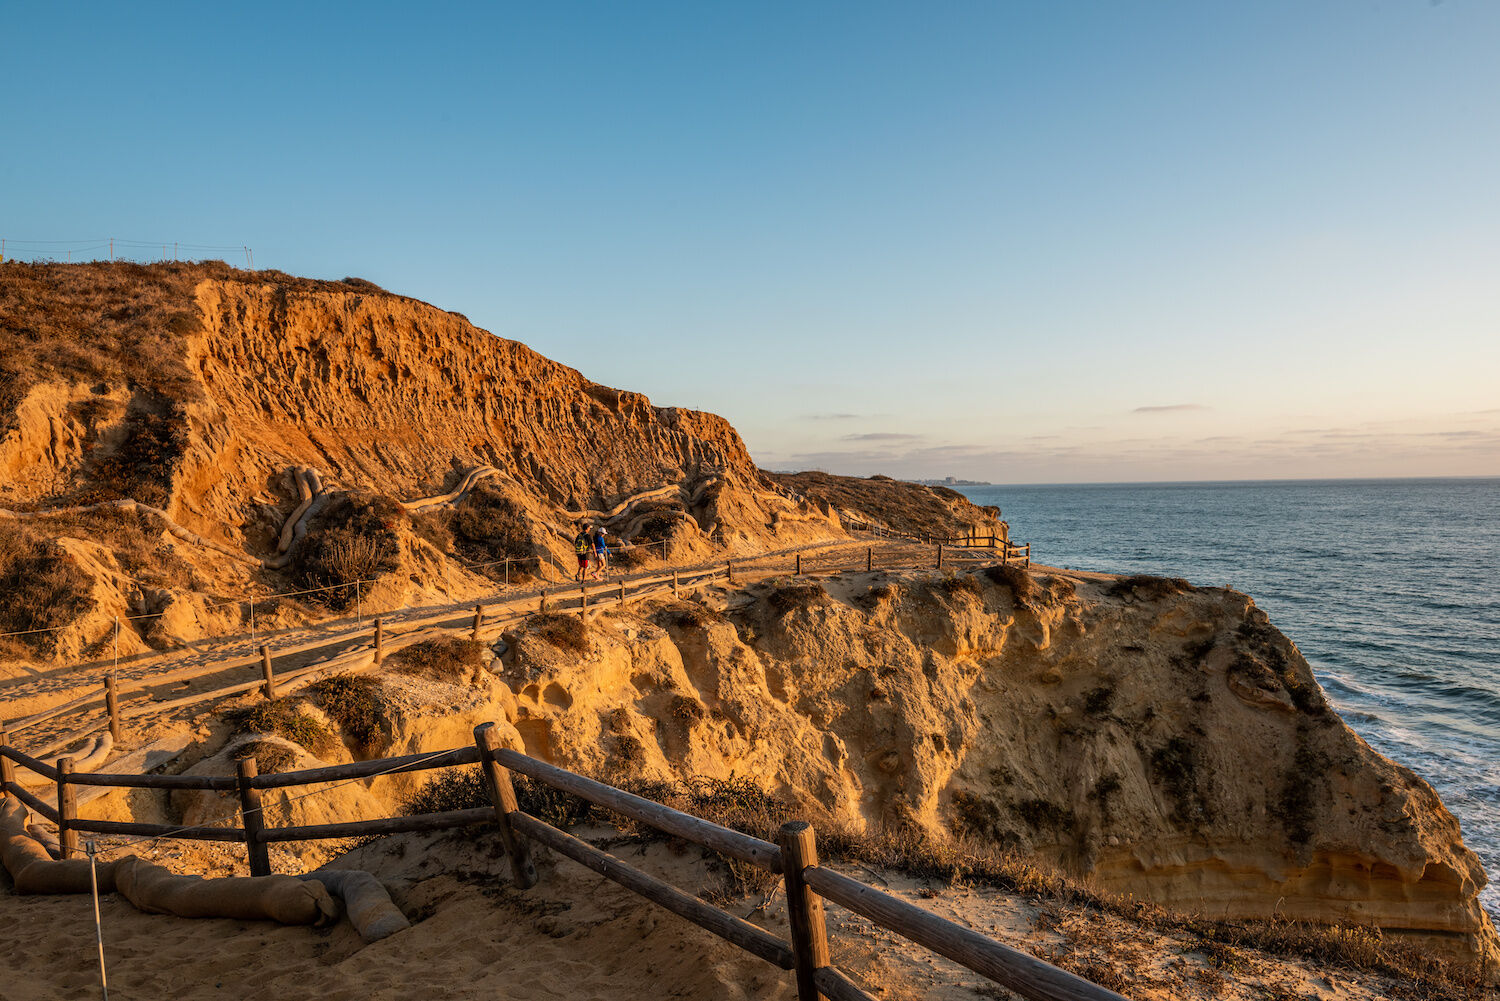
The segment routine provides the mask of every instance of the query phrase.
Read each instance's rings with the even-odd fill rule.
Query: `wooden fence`
[[[657,573],[629,579],[581,583],[539,590],[536,594],[473,606],[470,636],[477,641],[483,629],[538,613],[575,611],[587,617],[589,611],[672,594],[675,598],[721,580],[733,585],[737,568],[742,576],[785,568],[795,576],[818,573],[915,567],[919,563],[936,566],[988,561],[998,554],[1001,563],[1030,566],[1030,544],[1018,545],[993,537],[971,537],[966,544],[935,543],[932,565],[899,554],[895,562],[878,567],[873,545],[863,553],[791,554],[791,564],[753,557],[704,568]],[[308,684],[331,671],[323,662],[279,674],[274,671],[273,658],[330,645],[326,636],[277,651],[269,643],[259,645],[258,653],[121,683],[113,669],[103,674],[97,687],[59,705],[25,717],[0,722],[12,735],[63,715],[98,704],[104,709],[102,716],[30,750],[33,757],[45,757],[106,729],[119,742],[127,720],[260,689],[269,700],[286,687]],[[146,690],[247,667],[256,672],[253,679],[164,701],[153,701]],[[347,646],[367,634],[373,650],[373,666],[378,666],[387,651],[387,641],[398,635],[377,615],[366,632],[344,637]],[[436,623],[461,619],[464,614],[451,609],[403,623],[402,636]],[[133,701],[124,697],[139,692]]]
[[[832,964],[822,900],[828,899],[1025,997],[1039,1001],[1125,1001],[1118,994],[819,864],[813,828],[803,821],[784,824],[774,844],[713,823],[500,746],[492,723],[474,728],[474,745],[430,754],[418,754],[260,776],[253,756],[239,761],[235,776],[89,774],[73,772],[69,758],[55,767],[14,749],[0,730],[0,778],[5,792],[57,825],[63,857],[77,856],[79,833],[245,843],[252,875],[270,875],[268,845],[457,828],[477,824],[494,824],[511,861],[512,881],[524,891],[538,882],[531,844],[541,844],[780,968],[795,973],[799,1001],[874,1001],[868,994]],[[760,927],[713,906],[519,809],[511,778],[512,772],[734,859],[784,876],[791,938],[787,943]],[[261,791],[474,764],[481,766],[493,806],[385,819],[284,827],[266,827],[260,800]],[[241,827],[181,826],[89,820],[78,817],[74,791],[79,786],[238,792]],[[58,807],[54,810],[14,780],[17,764],[57,783]]]

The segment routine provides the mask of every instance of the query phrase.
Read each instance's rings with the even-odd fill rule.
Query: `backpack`
[[[575,539],[575,550],[579,555],[590,553],[593,549],[590,537],[587,532],[581,532]]]

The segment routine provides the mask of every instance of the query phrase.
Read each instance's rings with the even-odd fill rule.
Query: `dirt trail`
[[[182,698],[249,680],[260,662],[259,645],[272,646],[274,671],[279,675],[330,659],[346,650],[372,643],[373,616],[347,616],[296,628],[200,640],[179,651],[121,663],[116,674],[127,695],[121,703],[126,711],[139,706]],[[789,547],[734,560],[736,586],[792,573],[797,555],[801,554],[804,575],[864,569],[866,550],[872,551],[875,568],[936,566],[936,547],[899,540],[869,538]],[[511,586],[474,599],[381,612],[380,618],[388,638],[419,628],[462,628],[470,623],[474,606],[506,603],[514,606],[536,601],[543,594],[563,601],[577,593],[577,584],[568,582],[538,588]],[[12,720],[45,711],[98,687],[110,664],[99,662],[54,670],[38,677],[8,679],[0,685],[6,707],[2,716]],[[23,748],[45,748],[67,734],[101,718],[102,707],[93,705],[26,728],[17,741]],[[625,583],[628,596],[643,589],[633,583],[675,571],[688,573],[721,567],[721,562],[697,562],[685,565],[665,565],[610,578],[610,584]],[[992,550],[949,550],[945,561],[958,564],[995,559]]]

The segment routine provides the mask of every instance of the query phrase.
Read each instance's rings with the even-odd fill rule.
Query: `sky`
[[[7,256],[97,256],[109,236],[135,257],[161,257],[157,243],[233,249],[193,252],[314,277],[356,276],[461,313],[607,384],[727,416],[764,468],[987,480],[999,483],[1500,474],[1500,5],[1490,0],[1344,0],[812,3],[289,4],[11,4],[0,33],[0,233]]]

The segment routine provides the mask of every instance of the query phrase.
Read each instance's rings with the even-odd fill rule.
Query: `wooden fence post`
[[[734,582],[733,567],[732,561],[726,561],[726,573],[727,583],[732,585]]]
[[[801,554],[799,553],[795,555],[795,564],[794,575],[800,576],[802,572],[801,567]]]
[[[8,757],[0,756],[0,798],[10,794],[7,784],[15,782],[14,764]],[[0,746],[8,746],[8,733],[4,728],[0,728]]]
[[[250,870],[252,876],[267,876],[271,874],[267,844],[259,839],[264,830],[265,826],[259,790],[253,787],[249,782],[259,774],[256,758],[252,755],[239,760],[236,764],[238,788]]]
[[[482,605],[475,605],[471,637],[474,642],[479,642],[481,625],[483,616]]]
[[[937,543],[937,558],[936,565],[939,570],[943,567],[943,543]]]
[[[546,610],[546,593],[544,588],[539,591],[539,614],[545,614]]]
[[[623,606],[626,601],[626,583],[622,580],[619,586],[619,604]]]
[[[587,589],[586,584],[580,586],[580,616],[585,622],[587,617],[586,611],[587,609]]]
[[[821,997],[814,984],[814,973],[818,968],[831,965],[831,957],[827,935],[822,897],[807,887],[803,879],[804,869],[818,864],[814,830],[806,821],[793,821],[781,826],[778,841],[781,850],[793,955],[799,1001],[820,1001]]]
[[[873,547],[867,547],[867,572],[873,571]]]
[[[496,813],[496,821],[504,847],[511,861],[513,881],[519,889],[528,889],[536,884],[538,876],[531,858],[528,841],[511,827],[510,814],[519,810],[509,771],[494,761],[494,752],[500,745],[492,723],[487,722],[475,727],[473,732],[480,755],[480,762]]]
[[[57,783],[58,823],[59,840],[63,859],[67,859],[80,854],[78,832],[71,828],[71,822],[77,819],[76,789],[69,780],[74,768],[74,761],[72,757],[63,757],[57,763],[58,778]]]
[[[672,584],[674,598],[680,597],[679,575],[678,571],[674,569]]]
[[[374,661],[378,666],[383,660],[383,625],[382,618],[378,616],[374,618]]]
[[[121,740],[122,731],[118,700],[118,681],[115,673],[112,669],[105,677],[105,695],[106,707],[109,719],[109,731],[113,740],[117,742]]]
[[[260,649],[263,680],[263,693],[268,701],[276,699],[276,691],[270,650],[268,645],[261,645]]]

